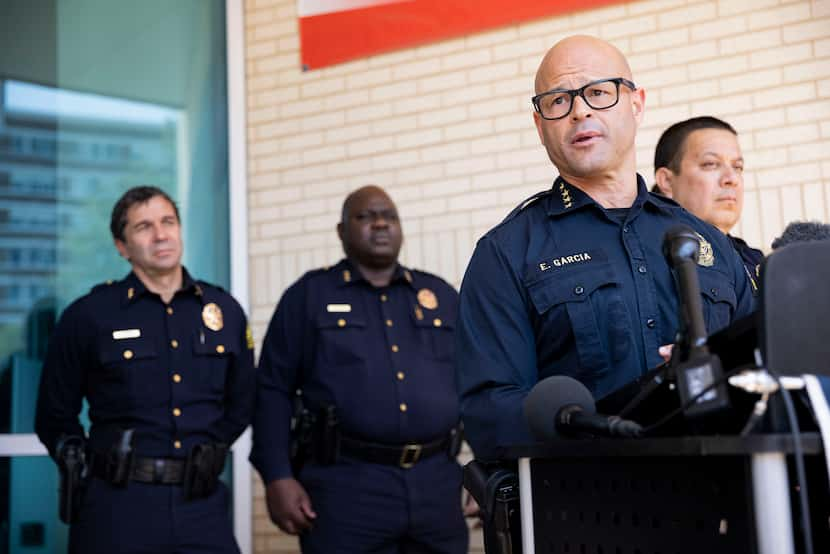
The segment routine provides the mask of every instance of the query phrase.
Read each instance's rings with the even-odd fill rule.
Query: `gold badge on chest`
[[[223,315],[220,307],[216,304],[211,302],[207,304],[203,307],[202,314],[203,322],[207,328],[214,331],[220,331],[223,327]]]
[[[438,301],[436,296],[434,292],[429,289],[423,288],[418,291],[417,295],[417,299],[420,305],[426,309],[431,310],[435,310],[438,306]]]

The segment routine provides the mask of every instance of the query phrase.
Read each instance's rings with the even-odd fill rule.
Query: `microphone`
[[[771,246],[774,251],[787,245],[802,242],[821,241],[830,240],[830,225],[824,223],[813,221],[794,221],[789,223],[780,236],[773,240]]]
[[[707,334],[703,316],[700,287],[697,271],[697,264],[700,247],[699,237],[692,229],[684,225],[675,225],[665,233],[662,245],[663,254],[674,273],[678,291],[678,300],[681,314],[678,344],[681,362],[700,353],[705,353],[702,349],[706,343]]]
[[[687,418],[694,418],[721,410],[729,406],[728,393],[723,383],[715,385],[722,378],[723,370],[719,357],[710,353],[707,343],[708,338],[704,321],[699,279],[697,269],[700,247],[700,236],[687,226],[680,224],[672,227],[665,233],[662,246],[663,254],[673,271],[678,291],[678,303],[681,316],[675,355],[669,363],[676,379],[682,407],[697,399],[683,411]]]
[[[525,415],[533,437],[542,442],[548,442],[564,437],[575,437],[589,435],[616,437],[639,437],[642,433],[642,427],[637,423],[614,416],[605,416],[596,414],[594,400],[587,388],[575,379],[564,376],[551,376],[536,384],[526,398],[523,406]]]

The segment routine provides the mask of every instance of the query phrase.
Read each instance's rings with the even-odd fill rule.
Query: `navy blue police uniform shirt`
[[[271,320],[263,345],[258,371],[258,389],[251,460],[266,482],[291,476],[289,457],[289,422],[296,390],[301,388],[304,405],[313,412],[335,404],[342,433],[363,440],[394,445],[429,441],[445,436],[458,421],[459,413],[453,363],[453,335],[459,295],[448,283],[430,274],[398,266],[389,285],[384,287],[373,287],[347,259],[334,266],[306,273],[284,293]]]
[[[751,247],[742,239],[728,234],[729,240],[741,259],[745,268],[746,272],[749,277],[753,292],[757,297],[759,289],[761,266],[764,259],[764,255],[762,251]]]
[[[133,272],[123,280],[95,287],[90,293],[72,303],[62,315],[51,340],[43,368],[36,417],[36,433],[54,456],[56,443],[62,434],[82,435],[83,430],[78,418],[84,396],[89,402],[90,440],[93,451],[106,452],[114,442],[116,430],[133,428],[136,455],[148,457],[184,457],[192,445],[208,442],[232,443],[250,423],[255,395],[255,374],[253,364],[253,341],[243,310],[231,295],[219,288],[194,279],[184,270],[182,287],[166,305],[157,294],[149,291]]]
[[[698,269],[707,329],[711,333],[753,310],[753,298],[745,270],[724,233],[698,219],[671,200],[648,192],[642,178],[638,175],[638,194],[630,210],[605,210],[582,191],[558,177],[552,188],[529,204],[521,206],[479,240],[462,283],[456,347],[457,378],[466,437],[479,458],[501,457],[504,446],[533,443],[522,409],[523,399],[538,381],[552,375],[567,375],[583,382],[597,399],[662,363],[657,348],[674,342],[678,323],[678,304],[674,280],[661,251],[664,232],[677,223],[685,223],[698,233],[702,242]]]

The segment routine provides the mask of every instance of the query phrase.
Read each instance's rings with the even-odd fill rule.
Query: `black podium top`
[[[707,456],[746,455],[777,452],[793,453],[793,442],[791,434],[759,434],[745,437],[735,436],[704,436],[666,437],[643,439],[621,439],[607,438],[585,439],[564,439],[546,444],[541,443],[508,447],[504,450],[506,459],[530,458],[595,457],[620,456]],[[813,455],[823,452],[819,433],[811,433],[800,434],[804,454]]]

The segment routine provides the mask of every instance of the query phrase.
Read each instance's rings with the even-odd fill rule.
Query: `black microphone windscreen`
[[[595,414],[595,404],[594,399],[589,390],[580,382],[570,377],[564,376],[551,376],[537,383],[531,390],[524,402],[524,413],[534,439],[544,442],[556,439],[559,435],[556,428],[556,419],[560,410],[567,405],[579,405],[586,414]]]
[[[823,223],[815,221],[795,221],[788,224],[782,233],[782,235],[774,240],[771,245],[773,250],[795,243],[815,241],[825,241],[830,240],[830,224]]]

